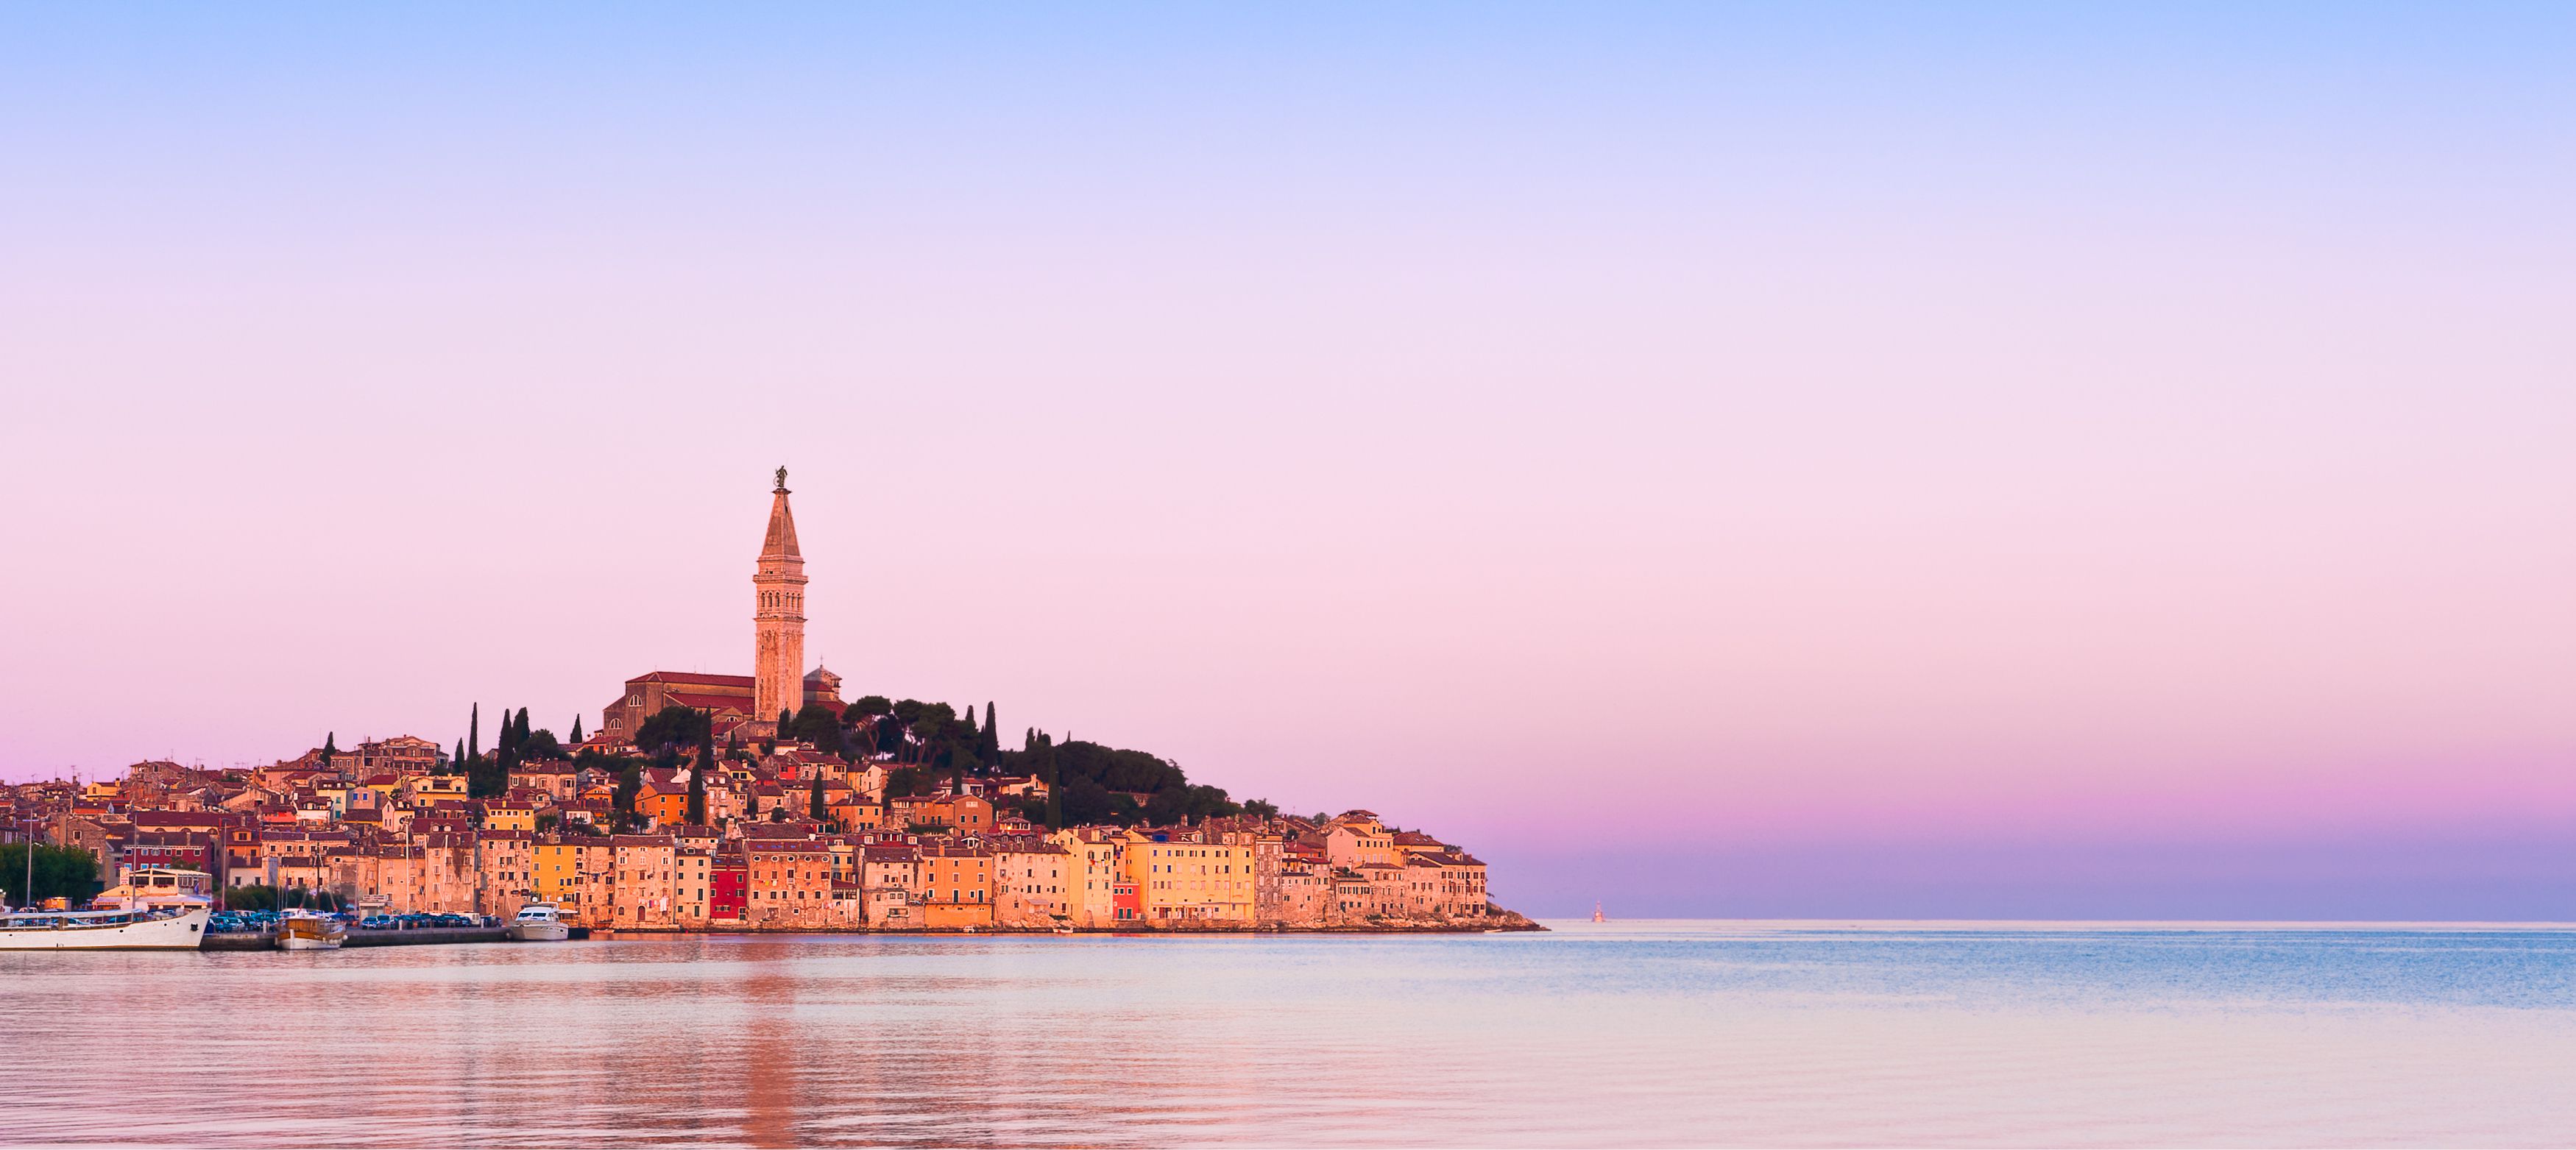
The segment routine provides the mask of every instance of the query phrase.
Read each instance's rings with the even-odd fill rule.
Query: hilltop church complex
[[[1000,752],[992,711],[959,721],[946,705],[842,699],[839,677],[804,665],[805,574],[783,468],[778,470],[755,574],[751,675],[652,672],[629,679],[587,739],[530,731],[526,710],[499,715],[496,748],[483,749],[481,721],[453,753],[413,736],[318,748],[268,767],[213,770],[167,762],[138,763],[117,781],[27,783],[10,789],[4,837],[89,851],[101,886],[145,865],[201,871],[216,891],[325,891],[360,909],[509,916],[527,902],[555,903],[574,924],[602,930],[1490,929],[1528,924],[1487,901],[1485,865],[1456,846],[1361,810],[1306,818],[1233,803],[1152,756],[1031,736],[1025,751]],[[1068,826],[1069,795],[1096,821]]]
[[[839,715],[845,707],[839,696],[840,678],[822,667],[802,673],[805,577],[784,471],[778,469],[769,519],[755,574],[755,674],[742,676],[655,671],[628,680],[623,694],[604,708],[600,732],[621,740],[630,739],[646,719],[670,705],[705,711],[713,718],[718,735],[774,736],[779,715],[816,703]]]

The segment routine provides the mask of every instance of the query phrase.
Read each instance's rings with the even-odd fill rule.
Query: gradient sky
[[[772,466],[789,465],[811,583],[807,647],[861,691],[1001,706],[1002,722],[1165,753],[1200,779],[1302,810],[1363,806],[1464,842],[1495,865],[1498,898],[1536,913],[1876,916],[2576,918],[2576,10],[2565,6],[1476,6],[1036,9],[15,6],[0,12],[0,465],[9,547],[0,575],[0,778],[109,773],[143,757],[252,764],[367,735],[461,736],[469,704],[521,707],[560,732],[646,669],[749,671],[752,572]]]

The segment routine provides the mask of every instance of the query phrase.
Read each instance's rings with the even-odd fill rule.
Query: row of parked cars
[[[408,929],[497,927],[503,924],[496,918],[455,913],[417,913],[359,916],[343,913],[334,916],[345,924],[368,930],[403,930]],[[273,933],[279,916],[273,911],[241,911],[225,910],[211,914],[206,929],[210,932],[233,933]]]
[[[268,933],[274,930],[278,916],[275,911],[245,911],[225,910],[212,913],[205,928],[210,932],[233,933]]]

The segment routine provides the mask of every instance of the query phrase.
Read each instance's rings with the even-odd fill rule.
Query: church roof
[[[739,687],[748,690],[754,686],[755,681],[752,676],[671,672],[658,670],[629,680],[630,683],[658,682],[663,683]]]
[[[762,558],[790,557],[801,558],[787,492],[783,488],[774,492],[773,506],[761,554]]]
[[[697,692],[671,691],[664,695],[668,702],[695,709],[719,712],[743,713],[746,701],[744,697],[736,695],[721,695]]]

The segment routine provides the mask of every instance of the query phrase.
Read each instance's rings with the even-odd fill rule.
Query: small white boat
[[[157,910],[138,908],[78,912],[21,910],[0,914],[0,950],[198,950],[211,911],[200,905],[192,909]]]
[[[347,937],[347,926],[339,918],[307,910],[297,909],[284,912],[279,920],[275,937],[277,947],[282,950],[316,950],[341,948]]]
[[[563,941],[569,937],[569,925],[562,920],[559,908],[552,904],[539,903],[522,907],[507,929],[508,937],[516,941]]]

